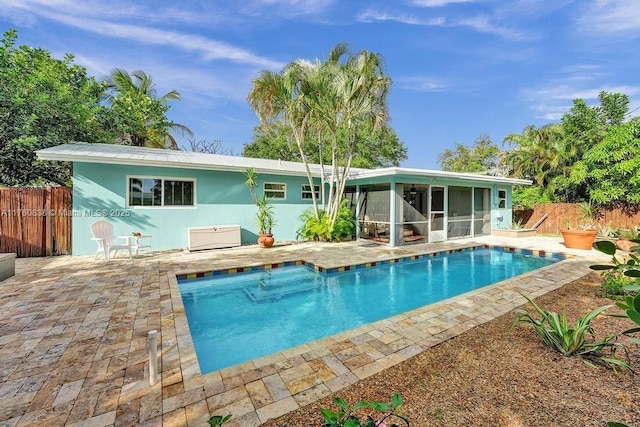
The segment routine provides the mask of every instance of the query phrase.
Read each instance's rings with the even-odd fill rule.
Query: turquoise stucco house
[[[244,182],[246,168],[254,168],[258,174],[257,195],[266,194],[271,197],[277,222],[272,232],[278,241],[295,241],[301,224],[300,215],[311,206],[311,190],[320,197],[320,185],[329,174],[318,165],[310,165],[315,185],[310,188],[303,163],[104,144],[71,143],[37,151],[40,160],[73,161],[72,251],[74,255],[95,254],[96,244],[91,239],[90,225],[99,219],[111,222],[117,235],[130,235],[133,231],[153,236],[153,250],[188,248],[196,230],[232,228],[237,231],[237,242],[244,244],[256,243],[258,229],[255,222],[256,207]],[[394,167],[378,169],[352,169],[345,193],[358,220],[357,238],[376,240],[393,246],[419,241],[433,242],[490,234],[492,229],[507,228],[511,225],[511,193],[513,184],[530,184],[530,181],[482,175]],[[212,245],[201,248],[215,247],[216,233],[211,233]]]

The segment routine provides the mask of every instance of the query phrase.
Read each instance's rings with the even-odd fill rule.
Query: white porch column
[[[390,224],[389,247],[396,247],[396,181],[395,177],[392,177],[390,185]]]
[[[355,237],[356,241],[359,240],[360,236],[360,231],[361,225],[359,220],[360,212],[360,186],[358,183],[356,186],[355,198],[356,202],[355,218],[356,216],[356,233]]]

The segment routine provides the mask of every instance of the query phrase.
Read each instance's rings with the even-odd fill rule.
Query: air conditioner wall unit
[[[241,229],[240,225],[218,225],[214,226],[188,227],[188,248],[190,251],[210,249],[225,248],[241,246]]]

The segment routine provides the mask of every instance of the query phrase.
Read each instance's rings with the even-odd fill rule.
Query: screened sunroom
[[[352,200],[358,224],[357,238],[386,243],[393,246],[417,242],[436,242],[491,234],[492,228],[503,228],[501,224],[510,223],[511,215],[510,195],[512,184],[528,184],[528,181],[482,175],[453,173],[447,172],[391,168],[355,174],[346,190],[345,196]]]

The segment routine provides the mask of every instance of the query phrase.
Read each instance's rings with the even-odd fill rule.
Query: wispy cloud
[[[598,0],[589,2],[579,3],[582,7],[576,19],[575,24],[580,32],[587,33],[597,36],[609,36],[624,37],[632,39],[640,37],[640,8],[637,0]]]
[[[554,121],[558,120],[571,108],[573,99],[582,99],[589,104],[597,104],[598,94],[603,91],[611,93],[622,93],[632,97],[640,94],[640,85],[622,85],[595,83],[595,76],[602,77],[601,68],[594,65],[578,65],[566,67],[561,71],[569,73],[564,79],[559,79],[544,86],[533,87],[522,90],[523,99],[530,104],[531,110],[535,112],[536,118]],[[589,72],[588,76],[585,71]]]
[[[419,17],[414,14],[385,12],[371,9],[360,13],[356,16],[356,20],[360,22],[368,23],[390,21],[411,25],[432,26],[445,26],[447,20],[443,17],[425,18]]]
[[[409,77],[402,77],[394,79],[394,84],[397,84],[398,87],[402,89],[421,92],[443,92],[447,91],[452,87],[451,83],[439,78],[424,76],[413,76]]]
[[[41,0],[31,0],[23,2],[16,0],[6,0],[10,2],[4,4],[5,9],[13,7],[17,10],[48,19],[65,25],[110,38],[125,39],[146,44],[168,46],[187,52],[199,52],[204,60],[211,61],[225,60],[261,68],[278,69],[285,64],[253,53],[245,49],[240,48],[202,36],[176,31],[170,31],[137,24],[130,24],[88,17],[96,11],[85,11],[76,9],[73,15],[58,11],[69,8],[71,2],[67,0],[56,0],[52,2]],[[113,18],[118,14],[129,17],[140,13],[131,8],[128,12],[121,11],[104,14]]]
[[[289,17],[307,15],[316,15],[325,12],[328,8],[330,6],[335,3],[335,0],[257,0],[247,2],[241,7],[246,10],[248,8],[255,10],[259,9],[264,10],[268,8],[272,11],[275,7],[275,12],[280,15]]]
[[[446,6],[450,4],[463,3],[470,3],[474,0],[413,0],[413,4],[417,6],[424,7],[439,7]]]
[[[465,27],[482,33],[495,35],[512,40],[527,40],[532,37],[525,31],[507,27],[496,24],[490,16],[486,15],[476,15],[471,17],[455,18],[448,18],[443,16],[429,17],[421,17],[416,14],[388,12],[371,9],[369,9],[356,16],[356,21],[368,23],[390,21],[411,25],[428,26],[434,26],[446,28]]]

